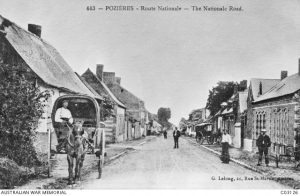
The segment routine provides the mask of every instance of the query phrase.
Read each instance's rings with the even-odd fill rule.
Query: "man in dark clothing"
[[[180,138],[180,133],[178,129],[176,128],[178,127],[176,127],[173,133],[174,141],[174,148],[179,148],[178,142],[179,136]]]
[[[295,138],[295,145],[296,143],[295,148],[295,152],[294,150],[296,165],[294,166],[299,167],[300,163],[300,131],[298,130],[296,135]]]
[[[268,151],[268,149],[271,145],[270,137],[267,135],[266,134],[266,130],[264,129],[262,129],[261,134],[258,138],[256,142],[257,148],[258,146],[259,154],[259,158],[257,166],[260,166],[262,162],[262,159],[263,153],[265,157],[265,161],[267,168],[269,164]]]
[[[163,135],[164,133],[164,139],[167,139],[167,130],[164,130]]]

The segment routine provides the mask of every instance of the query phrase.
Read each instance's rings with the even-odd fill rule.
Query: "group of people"
[[[266,133],[266,129],[262,129],[260,135],[256,141],[256,144],[258,148],[259,155],[258,162],[257,166],[261,166],[263,155],[265,158],[265,163],[268,168],[269,164],[268,150],[271,145],[271,141],[269,136]],[[232,143],[231,136],[229,135],[227,130],[226,129],[223,133],[222,138],[221,145],[222,143],[222,150],[221,159],[223,163],[229,163],[230,160],[229,149],[230,144]]]

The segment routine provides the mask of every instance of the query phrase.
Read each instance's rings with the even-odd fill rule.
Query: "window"
[[[265,129],[266,127],[266,117],[265,119],[266,115],[264,114],[263,113],[262,125],[262,129]]]
[[[255,135],[256,137],[254,138],[257,138],[262,129],[266,129],[267,127],[266,118],[266,114],[263,110],[263,112],[256,112],[255,127]]]

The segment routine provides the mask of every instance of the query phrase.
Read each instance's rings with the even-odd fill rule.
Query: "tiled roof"
[[[232,107],[225,109],[221,114],[223,115],[232,113],[233,112],[233,108]]]
[[[86,82],[84,78],[79,75],[79,74],[75,72],[75,73],[78,77],[86,86],[95,96],[97,98],[103,100],[103,97],[99,94]]]
[[[115,83],[114,84],[113,86],[108,86],[108,87],[115,96],[116,97],[127,107],[127,111],[131,110],[133,111],[137,111],[146,110],[145,106],[142,103],[141,105],[142,100],[125,88],[119,84]]]
[[[256,99],[255,102],[265,101],[266,100],[279,97],[290,94],[294,93],[300,89],[300,76],[296,73],[278,82],[271,88],[265,93],[261,96]]]
[[[106,85],[103,81],[101,81],[90,69],[86,69],[88,70],[83,74],[81,75],[84,76],[84,74],[88,74],[93,77],[94,77],[97,83],[97,86],[98,84],[100,88],[101,87],[102,91],[101,89],[100,93],[102,92],[105,94],[103,95],[108,95],[115,103],[124,108],[126,108],[126,106],[120,101],[115,96]],[[106,92],[103,92],[104,91]]]
[[[264,94],[280,81],[280,79],[263,79],[257,78],[253,78],[250,80],[251,90],[252,88],[253,101],[256,101],[260,95],[259,94],[259,89],[260,81],[262,84],[262,94]]]

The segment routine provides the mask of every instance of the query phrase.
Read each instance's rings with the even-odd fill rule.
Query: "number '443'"
[[[86,10],[87,8],[87,11],[95,11],[95,6],[87,6]]]

